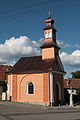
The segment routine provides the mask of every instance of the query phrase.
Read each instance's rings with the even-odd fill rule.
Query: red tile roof
[[[61,71],[61,68],[60,67],[56,67],[56,59],[54,59],[42,60],[42,56],[33,56],[31,57],[22,57],[13,67],[11,73],[17,73],[15,74],[22,73],[34,73],[47,72],[51,70],[51,69],[55,69],[56,70]]]
[[[64,79],[64,88],[72,88],[70,87],[75,88],[80,88],[80,79]]]

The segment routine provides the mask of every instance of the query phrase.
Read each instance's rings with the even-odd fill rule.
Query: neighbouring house
[[[8,82],[7,99],[9,100],[21,102],[27,102],[37,104],[48,105],[52,106],[53,105],[63,104],[64,102],[64,92],[63,81],[63,77],[65,73],[59,55],[59,49],[60,49],[56,42],[56,30],[54,27],[54,20],[53,20],[50,15],[45,21],[46,25],[44,29],[43,28],[44,34],[44,41],[40,48],[42,49],[42,55],[40,56],[22,57],[13,67],[11,71],[8,75]]]
[[[68,79],[64,79],[64,91],[65,103],[68,103],[69,105],[69,95],[67,90],[70,89],[75,89],[79,91],[79,94],[78,95],[74,95],[73,98],[74,104],[79,102],[80,104],[80,79],[70,78]]]
[[[0,98],[2,98],[2,92],[6,92],[7,88],[7,73],[10,68],[10,66],[6,65],[0,65]]]

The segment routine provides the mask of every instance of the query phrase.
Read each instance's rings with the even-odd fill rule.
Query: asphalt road
[[[40,106],[38,106],[22,103],[6,102],[0,102],[0,120],[80,120],[80,108],[78,109],[72,108],[58,107],[52,108],[48,108]]]

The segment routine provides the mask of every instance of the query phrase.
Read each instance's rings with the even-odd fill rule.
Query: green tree
[[[76,71],[71,73],[73,79],[74,78],[80,78],[80,71]]]

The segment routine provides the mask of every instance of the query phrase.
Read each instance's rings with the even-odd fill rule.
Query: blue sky
[[[0,63],[3,64],[5,63],[10,64],[14,64],[16,60],[20,58],[22,56],[29,56],[35,54],[35,55],[39,55],[40,53],[39,45],[41,44],[43,36],[43,28],[45,27],[45,23],[44,21],[48,16],[48,11],[51,11],[52,15],[52,17],[55,21],[55,27],[57,30],[57,41],[61,48],[60,53],[61,58],[65,68],[65,71],[67,71],[67,75],[65,76],[69,77],[69,73],[78,70],[80,70],[80,0],[29,0],[0,0]],[[26,47],[30,46],[29,50],[27,52]],[[22,40],[23,42],[20,41]],[[23,50],[24,52],[21,51]],[[34,47],[34,51],[33,49]],[[26,53],[25,51],[26,49]]]

